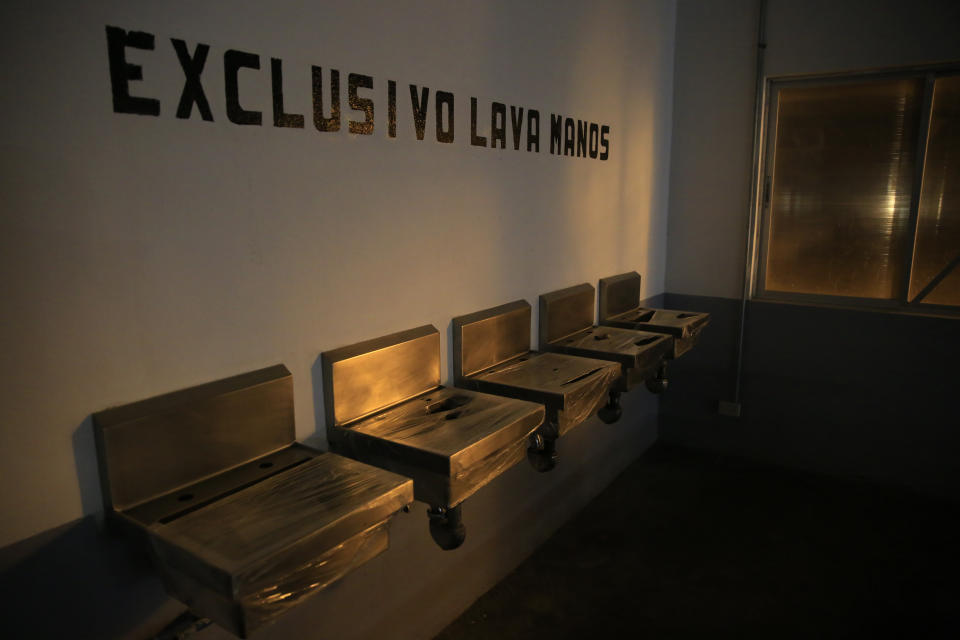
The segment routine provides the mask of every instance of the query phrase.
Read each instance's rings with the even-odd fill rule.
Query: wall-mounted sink
[[[167,590],[201,617],[208,617],[242,638],[387,549],[389,518],[414,500],[410,479],[330,453],[322,452],[294,443],[292,376],[280,365],[95,413],[93,417],[106,510],[112,522],[147,539]]]
[[[460,506],[464,500],[524,457],[530,438],[544,420],[544,408],[538,404],[440,385],[440,346],[438,330],[429,325],[322,353],[324,400],[328,437],[332,448],[339,453],[413,478],[415,499],[429,504],[430,530],[436,542],[445,549],[458,548],[465,536]]]
[[[610,387],[620,374],[620,366],[605,360],[577,357],[556,353],[531,351],[531,308],[525,300],[518,301],[462,316],[453,318],[454,368],[456,386],[536,402],[546,406],[546,419],[528,455],[535,468],[544,472],[554,467],[557,460],[555,440],[594,414],[603,403]]]
[[[672,350],[672,337],[662,334],[623,328],[594,326],[595,290],[587,283],[544,294],[539,297],[539,341],[541,350],[609,360],[619,363],[622,368],[622,374],[611,387],[608,404],[598,413],[603,421],[610,423],[620,418],[619,395],[638,383],[644,382],[652,392],[664,389],[663,362]]]
[[[605,326],[644,330],[673,336],[674,340],[670,359],[677,358],[691,349],[697,342],[702,331],[709,324],[709,313],[645,308],[640,305],[640,293],[641,276],[634,271],[599,280],[599,324]]]

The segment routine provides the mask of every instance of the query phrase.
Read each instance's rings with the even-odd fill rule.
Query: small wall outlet
[[[718,414],[731,417],[740,417],[741,413],[741,404],[738,402],[720,400],[718,407]]]

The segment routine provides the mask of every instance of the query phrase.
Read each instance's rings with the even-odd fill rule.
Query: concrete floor
[[[960,638],[960,522],[958,504],[935,501],[908,492],[786,470],[657,445],[649,451],[503,581],[486,594],[438,636],[438,640],[525,638],[716,638]]]

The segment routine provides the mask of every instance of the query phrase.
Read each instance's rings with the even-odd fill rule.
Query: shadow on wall
[[[92,416],[87,416],[73,432],[72,443],[81,502],[83,514],[92,514],[97,521],[102,521],[103,511],[103,505],[98,466],[98,459],[92,422]]]
[[[319,354],[311,366],[311,387],[313,398],[315,432],[305,439],[304,444],[316,448],[324,450],[329,450],[329,444],[327,440],[326,424],[322,372],[322,359]]]
[[[0,550],[0,598],[5,637],[24,638],[105,638],[146,637],[161,629],[183,609],[183,605],[167,597],[147,553],[127,538],[101,530],[94,516],[89,516]]]
[[[446,332],[446,344],[448,345],[446,363],[441,363],[441,365],[446,364],[447,368],[447,378],[450,386],[454,386],[456,380],[454,362],[454,353],[453,324],[452,319],[447,323]]]
[[[94,638],[143,637],[159,630],[183,609],[183,605],[167,597],[146,548],[104,525],[103,505],[92,419],[88,416],[73,430],[72,443],[81,502],[85,517],[0,549],[0,605],[3,609],[4,633],[7,637]]]

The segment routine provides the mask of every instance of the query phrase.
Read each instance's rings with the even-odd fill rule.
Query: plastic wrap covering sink
[[[530,436],[544,421],[544,408],[535,403],[440,386],[439,332],[430,325],[322,353],[327,434],[334,451],[413,478],[415,498],[436,507],[453,508],[524,457]]]
[[[356,422],[346,428],[335,427],[328,433],[335,448],[345,454],[414,478],[415,498],[428,504],[455,506],[524,458],[529,437],[543,422],[544,408],[538,405],[465,390],[440,387],[400,405]]]
[[[531,308],[526,301],[521,300],[453,319],[454,365],[457,386],[532,401],[545,405],[548,419],[540,433],[549,439],[555,439],[590,417],[602,405],[611,386],[620,377],[620,367],[616,362],[552,353],[542,353],[530,350]]]
[[[641,276],[634,271],[623,274],[601,279],[599,283],[599,314],[598,323],[603,326],[642,330],[670,335],[674,338],[673,347],[669,355],[671,359],[684,354],[696,344],[702,331],[709,323],[709,313],[645,308],[640,306],[640,290]]]
[[[671,336],[625,328],[598,327],[593,324],[595,292],[591,285],[584,284],[540,295],[540,346],[542,350],[614,361],[622,366],[623,375],[613,388],[618,391],[624,391],[634,383],[645,381],[657,376],[663,362],[672,352],[674,340]]]
[[[167,590],[197,614],[208,617],[242,638],[388,548],[388,519],[413,501],[413,483],[407,478],[330,453],[320,452],[292,442],[292,385],[289,371],[278,366],[98,413],[94,417],[105,497],[114,519],[147,538]]]
[[[577,333],[550,344],[548,348],[561,353],[586,356],[601,357],[618,362],[622,365],[625,376],[621,383],[625,383],[623,390],[634,383],[646,380],[656,375],[663,360],[671,356],[674,342],[669,335],[609,327],[594,327]]]
[[[593,415],[604,402],[608,391],[620,376],[619,366],[611,362],[552,353],[529,352],[528,354],[494,367],[470,377],[468,382],[480,389],[509,396],[536,399],[550,408],[553,414],[556,433],[546,434],[555,437],[561,436]]]

